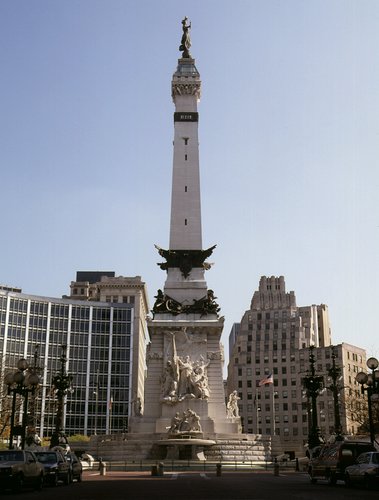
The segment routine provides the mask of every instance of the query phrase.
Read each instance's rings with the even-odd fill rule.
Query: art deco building
[[[246,311],[238,328],[234,325],[230,337],[235,339],[231,348],[228,369],[228,392],[237,388],[240,399],[240,412],[244,432],[275,435],[279,437],[284,451],[302,452],[307,441],[310,420],[309,403],[304,395],[303,380],[309,369],[309,346],[315,346],[316,368],[317,374],[325,375],[325,387],[330,386],[331,382],[327,375],[331,365],[332,350],[328,310],[326,305],[297,306],[294,291],[286,292],[284,277],[264,277],[260,279],[259,290],[254,293],[250,309]],[[345,410],[345,398],[356,391],[355,374],[365,368],[365,350],[344,343],[335,347],[336,364],[342,371],[338,384],[340,388],[338,405],[344,434],[358,431]],[[334,431],[334,404],[332,392],[326,388],[318,398],[318,420],[323,436],[327,439]],[[262,384],[266,377],[273,383]]]
[[[37,396],[37,432],[42,436],[50,435],[53,429],[56,410],[56,399],[51,387],[52,377],[60,367],[61,345],[67,345],[67,371],[73,375],[73,392],[68,395],[65,407],[65,430],[68,435],[116,432],[126,430],[129,417],[138,398],[142,401],[145,373],[145,349],[147,332],[145,320],[148,309],[146,288],[140,277],[127,278],[114,277],[114,273],[78,273],[76,284],[71,286],[72,296],[61,299],[23,294],[9,289],[0,289],[0,332],[1,380],[6,372],[15,368],[19,359],[24,357],[32,364],[37,345],[38,363],[42,383]],[[89,289],[93,289],[94,293],[90,300]],[[88,290],[87,297],[82,288]]]

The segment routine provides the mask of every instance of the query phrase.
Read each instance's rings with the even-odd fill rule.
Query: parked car
[[[347,441],[337,441],[333,443],[324,445],[315,453],[313,453],[308,466],[308,472],[313,483],[320,479],[326,479],[332,486],[339,480],[345,480],[345,468],[353,464],[359,455],[366,452],[375,451],[375,449],[369,442]]]
[[[57,485],[59,481],[63,481],[64,484],[68,485],[71,481],[71,467],[69,462],[65,458],[59,451],[53,451],[41,451],[35,452],[38,461],[43,465],[45,472],[45,482],[55,486]]]
[[[349,466],[345,469],[345,482],[347,486],[351,486],[354,483],[362,483],[367,489],[374,485],[379,486],[379,452],[367,452],[358,456],[356,464]]]
[[[82,465],[83,470],[92,470],[94,466],[95,460],[93,456],[87,453],[83,453],[80,457],[80,461]]]
[[[72,452],[68,452],[65,457],[68,462],[69,462],[71,470],[71,476],[72,480],[76,480],[79,482],[83,481],[82,480],[82,472],[83,470],[82,465],[79,459],[76,455],[76,454]]]
[[[38,461],[33,452],[20,450],[2,450],[0,453],[0,488],[5,489],[10,488],[15,491],[19,491],[25,486],[31,486],[38,490],[42,489],[44,478],[44,468]]]

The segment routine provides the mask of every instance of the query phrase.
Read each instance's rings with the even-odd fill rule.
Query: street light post
[[[303,378],[303,382],[306,392],[306,396],[311,400],[311,425],[309,430],[308,441],[309,450],[321,444],[320,430],[318,426],[317,409],[317,398],[323,387],[323,377],[316,375],[315,365],[314,346],[310,346],[309,361],[310,364],[309,375]]]
[[[335,348],[336,347],[332,346],[332,353],[331,357],[332,361],[332,367],[328,371],[328,376],[331,378],[332,382],[327,388],[331,391],[333,396],[334,410],[334,431],[336,435],[335,440],[338,441],[343,441],[342,432],[342,428],[340,416],[339,403],[339,392],[341,388],[338,384],[342,372],[341,367],[336,365],[336,353]]]
[[[356,377],[356,381],[361,385],[361,390],[362,394],[367,391],[368,405],[369,428],[370,436],[370,441],[374,446],[375,438],[375,428],[373,418],[372,406],[373,396],[376,395],[379,397],[379,370],[377,370],[379,362],[376,358],[372,357],[367,360],[366,364],[371,371],[370,375],[364,372],[359,372]]]
[[[67,442],[67,439],[64,433],[64,409],[65,397],[72,387],[72,375],[66,373],[67,355],[66,357],[67,349],[67,345],[61,345],[62,353],[60,359],[61,366],[59,372],[52,378],[52,384],[55,389],[57,397],[57,410],[55,424],[55,428],[50,441],[50,446],[51,448]]]
[[[31,369],[29,367],[26,359],[22,358],[17,362],[17,370],[13,372],[9,372],[5,377],[5,383],[8,388],[8,395],[12,394],[12,401],[11,424],[10,432],[9,449],[13,449],[13,440],[15,435],[21,435],[21,448],[24,449],[25,445],[25,438],[28,415],[28,398],[29,392],[33,394],[36,388],[39,384],[39,378],[37,373]],[[23,413],[21,426],[15,426],[16,404],[16,400],[17,394],[24,398]]]

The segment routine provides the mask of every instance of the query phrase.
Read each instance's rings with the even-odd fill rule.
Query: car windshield
[[[55,453],[47,453],[37,452],[36,455],[39,462],[44,463],[53,463],[57,462],[57,457]]]
[[[372,462],[375,464],[379,464],[379,453],[373,453],[372,458]]]
[[[24,460],[22,451],[1,451],[0,454],[0,461],[4,461],[19,462]]]

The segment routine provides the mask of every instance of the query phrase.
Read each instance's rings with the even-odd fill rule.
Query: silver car
[[[355,483],[362,483],[367,489],[375,485],[379,486],[379,452],[366,452],[359,455],[355,464],[348,466],[345,470],[345,482],[347,486],[351,486]]]

